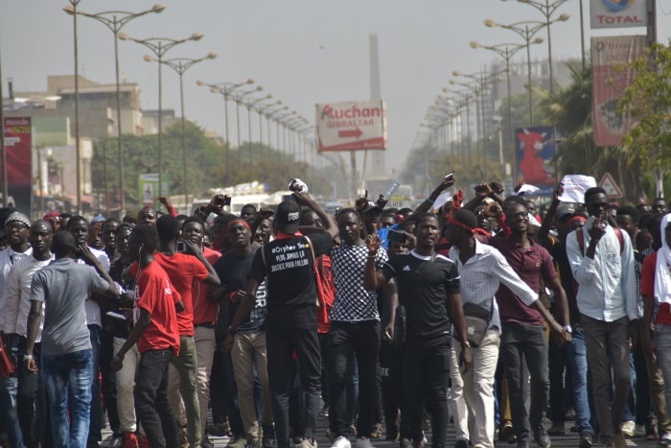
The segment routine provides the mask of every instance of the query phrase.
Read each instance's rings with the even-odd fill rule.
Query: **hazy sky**
[[[389,148],[386,167],[400,168],[426,110],[442,87],[448,85],[452,70],[473,73],[496,58],[488,51],[471,49],[467,43],[474,40],[487,44],[517,41],[517,36],[509,31],[486,28],[482,22],[488,18],[504,23],[541,18],[540,13],[531,7],[512,1],[490,0],[348,0],[333,1],[308,0],[162,0],[167,7],[163,13],[145,16],[130,23],[123,31],[136,38],[159,37],[183,38],[195,32],[204,33],[202,41],[183,44],[170,51],[166,57],[201,57],[214,50],[219,58],[196,65],[185,76],[186,115],[205,128],[213,128],[223,136],[223,98],[194,83],[198,78],[210,83],[240,81],[251,77],[277,98],[313,122],[315,103],[365,99],[369,97],[368,38],[370,31],[378,34],[383,99],[387,101]],[[72,19],[61,10],[70,3],[65,0],[3,0],[0,4],[0,45],[4,77],[13,77],[16,91],[46,89],[47,74],[73,74]],[[79,18],[80,74],[92,80],[104,83],[114,83],[113,35],[102,24],[86,18]],[[121,73],[141,88],[142,108],[157,109],[157,67],[141,59],[148,50],[133,42],[120,42]],[[553,57],[580,57],[579,0],[569,0],[558,11],[572,16],[568,22],[552,26]],[[92,13],[115,9],[137,11],[150,8],[154,2],[143,0],[82,0],[78,9]],[[164,70],[164,108],[179,108],[178,77],[172,71]],[[659,39],[666,41],[671,34],[671,0],[658,0]],[[533,46],[532,58],[544,58],[547,54],[547,45]],[[257,139],[258,125],[254,116],[253,139]],[[590,20],[586,10],[586,28]]]

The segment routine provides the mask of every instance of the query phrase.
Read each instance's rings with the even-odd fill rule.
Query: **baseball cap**
[[[573,214],[575,211],[575,204],[569,203],[560,203],[557,207],[556,211],[555,212],[555,219],[561,219]]]
[[[296,201],[283,201],[278,206],[275,215],[275,221],[279,231],[290,234],[296,233],[299,227],[300,219],[300,207]]]

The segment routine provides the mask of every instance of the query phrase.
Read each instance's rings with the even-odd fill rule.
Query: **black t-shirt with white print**
[[[406,344],[421,346],[425,348],[449,342],[450,323],[448,315],[449,295],[460,293],[460,284],[458,271],[455,263],[442,255],[428,256],[423,256],[412,251],[406,254],[398,254],[383,265],[381,271],[387,280],[395,276],[397,283],[399,300],[399,304],[404,306],[406,310]]]
[[[230,250],[223,254],[215,263],[213,267],[217,273],[221,281],[222,286],[232,293],[239,290],[246,291],[254,258],[261,246],[254,243],[249,254],[242,256],[238,255],[235,251]],[[255,305],[248,316],[241,323],[237,331],[244,332],[260,331],[263,327],[264,321],[266,314],[266,282],[261,282],[257,290]],[[229,318],[227,325],[231,325],[240,303],[231,304],[227,301],[223,304],[230,307],[227,314]]]
[[[316,307],[317,295],[314,271],[314,261],[307,238],[300,236],[290,238],[277,239],[263,246],[257,253],[254,259],[252,267],[251,278],[259,282],[266,278],[267,292],[267,313],[265,323],[266,330],[298,329],[317,329]],[[332,238],[328,232],[318,232],[308,235],[309,240],[312,244],[315,258],[330,250],[332,243]]]

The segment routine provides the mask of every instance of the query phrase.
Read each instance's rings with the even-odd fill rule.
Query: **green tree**
[[[635,77],[631,85],[624,91],[619,104],[619,112],[628,114],[638,122],[624,138],[623,142],[641,163],[644,169],[657,168],[666,168],[671,160],[671,40],[667,45],[657,44],[647,49],[644,56],[622,68],[624,70],[631,69],[635,70]]]

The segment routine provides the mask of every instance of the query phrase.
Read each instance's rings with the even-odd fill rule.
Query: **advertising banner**
[[[316,104],[316,133],[319,152],[369,150],[385,150],[387,145],[386,124],[386,111],[384,102],[380,100],[369,100],[369,101]]]
[[[530,127],[528,128],[520,128],[515,131],[518,167],[517,171],[518,175],[517,183],[523,183],[530,184],[540,189],[532,194],[538,196],[544,196],[551,195],[556,185],[555,170],[553,160],[556,154],[556,145],[554,129],[551,127]]]
[[[15,207],[28,216],[31,216],[31,194],[32,188],[31,169],[31,142],[32,130],[30,117],[5,117],[3,129],[6,152],[9,205]],[[0,178],[2,178],[2,161],[0,157]],[[0,183],[0,199],[2,194],[1,183]]]
[[[146,174],[142,174],[138,176],[138,202],[144,206],[150,206],[155,207],[159,192],[159,178],[158,173],[150,173]],[[170,194],[169,189],[169,178],[165,173],[163,176],[163,183],[161,187],[161,192],[164,196],[168,196]]]
[[[590,0],[590,7],[591,29],[635,27],[642,27],[647,26],[647,11],[646,0]]]
[[[634,75],[633,70],[616,70],[616,67],[621,67],[643,56],[646,43],[646,37],[642,35],[634,36],[591,37],[591,56],[593,71],[593,110],[592,115],[594,143],[600,147],[620,145],[623,136],[627,134],[635,124],[634,120],[630,117],[617,112],[619,98],[627,87],[631,85]]]

